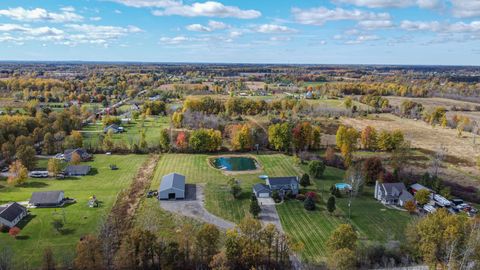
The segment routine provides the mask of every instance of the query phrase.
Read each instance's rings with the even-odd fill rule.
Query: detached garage
[[[163,176],[158,192],[158,200],[166,200],[185,199],[185,176],[176,173],[172,173],[167,175]]]

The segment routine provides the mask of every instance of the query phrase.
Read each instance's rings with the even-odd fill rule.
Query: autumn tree
[[[180,128],[182,127],[182,123],[184,118],[184,114],[181,112],[174,112],[172,116],[172,123],[175,128]]]
[[[55,142],[53,134],[49,132],[47,132],[44,136],[42,146],[42,151],[43,153],[48,155],[56,153],[55,152]]]
[[[422,190],[418,190],[415,194],[415,199],[420,205],[424,205],[428,203],[430,200],[430,191],[426,189],[420,189]]]
[[[54,257],[53,252],[50,247],[46,247],[43,251],[43,255],[42,270],[54,270],[56,269],[56,265]]]
[[[198,232],[196,236],[195,243],[195,248],[196,254],[199,260],[202,265],[207,266],[214,256],[218,251],[219,242],[220,238],[220,232],[216,226],[212,224],[204,224]]]
[[[340,150],[343,157],[345,161],[345,165],[348,166],[352,163],[353,157],[353,153],[357,147],[357,143],[359,136],[359,134],[357,130],[351,127],[346,127],[342,125],[337,131],[336,138],[336,143]]]
[[[187,136],[185,132],[182,131],[178,133],[176,140],[176,144],[179,149],[183,150],[187,148],[188,148],[188,143]]]
[[[353,105],[353,101],[351,97],[349,96],[347,96],[344,101],[344,105],[346,109],[351,109]]]
[[[384,169],[381,160],[377,157],[372,157],[365,160],[362,165],[362,172],[364,176],[366,184],[373,184],[378,180],[379,180],[382,175],[384,171]]]
[[[20,235],[21,229],[17,227],[13,227],[9,229],[8,234],[14,238],[16,238],[19,233]]]
[[[212,152],[217,150],[221,147],[222,141],[222,136],[220,131],[211,129],[199,129],[193,131],[190,135],[189,142],[189,146],[193,151],[200,152]]]
[[[77,165],[81,163],[82,159],[80,155],[76,152],[72,153],[71,157],[70,162],[72,165]]]
[[[282,123],[280,124],[274,124],[269,126],[268,131],[268,140],[273,149],[277,150],[282,151],[288,152],[290,148],[292,139],[291,128],[289,123]]]
[[[79,131],[73,130],[70,135],[65,138],[64,143],[64,147],[67,148],[73,148],[71,149],[79,148],[83,147],[83,137],[82,135]]]
[[[404,204],[404,208],[411,214],[415,213],[417,208],[416,205],[416,204],[414,200],[410,200],[408,201]]]
[[[81,238],[76,247],[76,257],[74,263],[75,269],[82,270],[100,270],[105,269],[103,255],[102,244],[95,236],[91,235],[86,235]]]
[[[49,173],[55,176],[59,174],[62,170],[61,165],[61,161],[58,159],[54,158],[50,158],[48,161],[47,169]]]
[[[149,231],[135,228],[128,232],[122,241],[115,260],[116,269],[147,269],[152,266],[155,262],[155,247],[157,240],[156,236]]]
[[[10,165],[9,170],[9,174],[7,182],[11,185],[19,185],[24,183],[28,178],[28,171],[26,167],[22,164],[20,160],[16,160]]]
[[[253,132],[251,128],[248,124],[244,124],[246,125],[235,125],[232,130],[231,135],[231,143],[233,150],[239,151],[248,150],[252,149],[253,145]]]
[[[352,250],[347,248],[341,248],[330,253],[327,260],[328,268],[332,270],[351,270],[356,269],[356,256],[355,251]]]
[[[21,145],[17,148],[16,155],[17,159],[21,161],[21,162],[27,169],[31,169],[35,168],[37,162],[35,157],[36,153],[35,149],[31,146],[27,145]]]
[[[364,149],[371,150],[376,150],[377,148],[377,132],[374,127],[368,126],[362,130],[360,138],[362,148]]]
[[[327,246],[330,252],[333,252],[337,250],[345,248],[352,250],[356,250],[357,235],[353,228],[351,224],[341,224],[334,230],[327,241]]]

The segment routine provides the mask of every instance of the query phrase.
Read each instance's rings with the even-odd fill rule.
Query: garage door
[[[262,198],[268,198],[269,197],[269,193],[259,193],[259,197]]]

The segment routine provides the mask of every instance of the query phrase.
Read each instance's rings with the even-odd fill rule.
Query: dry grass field
[[[480,173],[474,163],[475,158],[480,155],[480,136],[476,141],[476,145],[473,145],[473,134],[464,132],[462,137],[457,137],[457,131],[453,129],[438,127],[440,126],[433,127],[422,121],[417,121],[410,119],[401,118],[390,114],[383,114],[377,119],[374,117],[368,119],[360,118],[341,118],[342,123],[352,126],[360,130],[368,126],[374,127],[378,130],[400,130],[404,133],[407,140],[411,142],[412,147],[426,150],[429,152],[437,152],[443,145],[447,150],[447,155],[453,157],[447,160],[440,172],[445,179],[452,180],[462,184],[476,186],[480,181]],[[423,165],[428,166],[428,163]]]
[[[391,105],[397,106],[401,105],[403,101],[407,100],[411,100],[415,102],[421,103],[423,106],[428,108],[441,106],[445,107],[449,109],[454,106],[461,108],[469,108],[472,110],[477,106],[479,106],[480,104],[476,103],[456,100],[443,98],[423,98],[405,97],[391,96],[386,97],[389,101]]]

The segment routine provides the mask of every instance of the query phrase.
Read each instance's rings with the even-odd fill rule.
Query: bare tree
[[[432,176],[437,177],[438,175],[439,168],[440,168],[442,163],[445,158],[446,154],[447,154],[448,150],[445,145],[442,144],[435,153],[433,158],[432,161],[431,169],[432,171]]]

